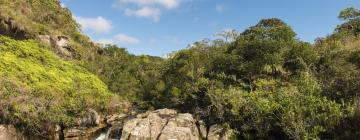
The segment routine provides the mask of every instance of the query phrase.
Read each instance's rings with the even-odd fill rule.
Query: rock
[[[25,138],[16,130],[16,129],[13,125],[0,125],[0,140],[16,140]]]
[[[199,133],[195,123],[195,121],[192,116],[193,115],[186,113],[188,114],[177,114],[179,115],[175,117],[170,119],[162,131],[159,138],[157,139],[162,140],[174,139],[181,140],[198,140],[199,138]]]
[[[121,135],[121,130],[123,129],[123,125],[124,121],[128,116],[125,114],[115,114],[117,115],[113,115],[106,117],[106,123],[111,126],[109,129],[109,134],[108,138],[117,139],[119,139]]]
[[[113,115],[106,117],[106,123],[109,124],[113,124],[118,123],[123,121],[127,116],[126,114],[117,114]]]
[[[51,45],[51,37],[48,35],[38,35],[38,39],[43,43],[47,45]]]
[[[99,125],[101,126],[93,127],[76,127],[68,128],[64,130],[63,129],[64,139],[67,140],[83,140],[92,139],[97,135],[101,133],[105,128],[104,128],[105,126],[103,125]]]
[[[184,127],[166,127],[162,132],[158,140],[167,140],[171,139],[180,140],[198,140],[198,137],[192,135],[193,132],[188,128]]]
[[[61,136],[62,131],[61,133],[61,127],[59,125],[55,125],[55,127],[53,137],[54,140],[59,140]]]
[[[207,136],[207,130],[206,125],[204,121],[199,121],[197,122],[199,133],[199,134],[204,140]]]
[[[85,136],[86,134],[86,128],[84,127],[79,127],[77,128],[69,128],[64,130],[64,134],[65,140],[66,138],[68,139],[72,139],[70,138]]]
[[[126,121],[123,128],[122,133],[121,139],[126,140],[136,140],[140,139],[149,140],[158,140],[156,139],[163,140],[173,139],[182,140],[198,140],[198,131],[194,120],[191,114],[178,114],[175,110],[167,109],[158,110],[137,115],[136,118],[130,119]]]
[[[68,38],[65,36],[59,36],[55,39],[53,39],[55,43],[55,47],[59,54],[63,55],[67,57],[74,57],[74,52],[75,52],[71,46],[70,47],[70,42]]]
[[[80,126],[96,126],[100,124],[101,122],[101,117],[96,111],[92,109],[88,109],[83,117],[78,119],[77,121],[77,125]]]
[[[177,111],[176,110],[168,109],[164,108],[166,109],[160,109],[153,112],[156,113],[162,116],[176,115],[177,113]]]
[[[231,135],[231,130],[227,130],[222,127],[223,126],[217,125],[214,125],[210,126],[207,139],[210,140],[229,140],[229,139]]]
[[[55,39],[56,46],[61,47],[65,47],[70,46],[69,43],[69,39],[65,36],[58,36],[56,40]]]

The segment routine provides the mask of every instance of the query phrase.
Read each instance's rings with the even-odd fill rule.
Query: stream
[[[93,137],[93,140],[109,140],[107,139],[116,140],[120,140],[121,136],[121,133],[122,129],[116,129],[115,127],[115,130],[113,130],[114,128],[112,126],[108,126],[104,128],[103,129],[101,132],[102,133],[99,133]]]
[[[111,131],[111,127],[107,127],[109,128],[105,128],[105,130],[101,132],[98,136],[93,139],[95,140],[107,140],[109,137]]]

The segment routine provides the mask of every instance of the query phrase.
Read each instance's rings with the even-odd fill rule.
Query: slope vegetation
[[[83,68],[76,65],[69,61],[65,61],[47,49],[47,47],[40,44],[33,40],[23,41],[14,40],[0,35],[0,121],[6,123],[17,124],[26,128],[34,133],[36,133],[41,130],[37,130],[42,123],[53,123],[67,125],[72,125],[75,117],[88,108],[92,108],[100,111],[104,110],[112,95],[108,90],[105,84],[94,75]]]

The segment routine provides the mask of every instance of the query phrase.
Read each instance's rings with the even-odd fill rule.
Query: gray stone
[[[67,37],[63,36],[58,36],[55,40],[54,38],[55,46],[56,50],[62,55],[66,56],[67,57],[73,57],[74,55],[74,51],[71,46],[70,43],[69,39]]]
[[[175,110],[167,109],[158,110],[137,115],[137,117],[129,120],[125,122],[122,132],[121,140],[159,140],[157,139],[164,140],[172,139],[183,140],[198,140],[198,131],[194,120],[191,114],[178,114]]]
[[[38,35],[38,39],[43,43],[47,45],[51,45],[51,37],[48,35]]]
[[[23,139],[22,135],[19,133],[13,125],[0,125],[0,140],[14,140]]]
[[[86,128],[82,127],[78,127],[76,128],[69,128],[64,130],[64,137],[67,138],[72,138],[76,137],[85,136],[86,134]]]
[[[100,124],[101,122],[101,117],[96,111],[92,109],[87,109],[89,110],[86,110],[85,114],[80,118],[78,118],[76,124],[79,126],[96,126]]]

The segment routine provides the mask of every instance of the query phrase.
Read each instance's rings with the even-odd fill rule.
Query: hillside
[[[17,39],[35,39],[39,40],[42,38],[38,35],[48,35],[52,40],[56,40],[57,36],[64,36],[68,38],[72,49],[75,53],[70,57],[83,60],[88,58],[95,54],[97,49],[99,49],[99,46],[95,45],[88,37],[80,33],[80,25],[74,20],[70,11],[66,8],[61,7],[59,0],[51,0],[47,1],[39,0],[13,0],[9,1],[5,0],[0,0],[0,7],[1,11],[0,14],[0,33]],[[64,55],[60,54],[60,56],[65,57],[69,57]],[[55,48],[54,51],[58,51]]]
[[[34,133],[41,136],[44,130],[38,130],[41,123],[56,124],[60,124],[70,126],[74,124],[75,118],[88,108],[92,108],[100,111],[105,110],[112,96],[103,82],[93,74],[71,62],[65,61],[47,49],[47,46],[44,46],[33,40],[23,41],[14,40],[0,35],[0,84],[0,92],[1,102],[0,100],[1,123],[8,123],[15,124],[22,127],[30,133]]]

